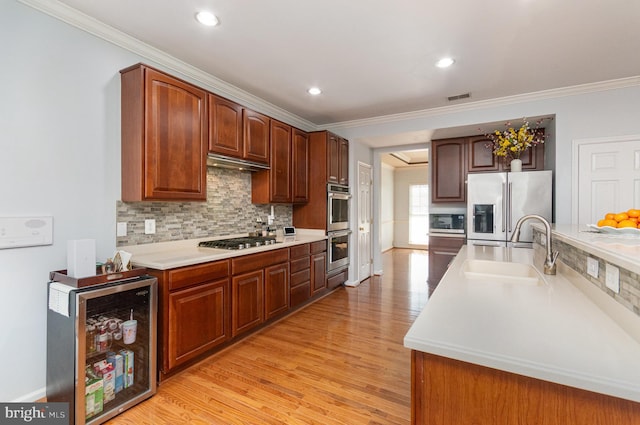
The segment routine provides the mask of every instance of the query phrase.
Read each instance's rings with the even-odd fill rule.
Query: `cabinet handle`
[[[457,252],[453,253],[455,252],[438,251],[433,251],[434,254],[443,255],[456,256],[457,254]]]

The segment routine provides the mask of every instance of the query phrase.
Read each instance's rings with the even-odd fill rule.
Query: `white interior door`
[[[372,260],[371,239],[372,197],[371,199],[372,176],[372,170],[370,165],[358,162],[358,248],[359,270],[358,282],[371,276]]]
[[[584,143],[578,145],[578,157],[577,218],[579,224],[594,224],[608,212],[618,212],[625,211],[631,208],[640,208],[640,140],[631,140],[629,141],[603,141],[595,143]]]

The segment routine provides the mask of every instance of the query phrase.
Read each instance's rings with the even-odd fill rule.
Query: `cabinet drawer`
[[[296,273],[292,273],[291,275],[291,279],[290,283],[292,288],[306,282],[310,282],[310,269],[308,268],[305,270],[303,270]]]
[[[314,254],[326,251],[327,249],[327,241],[325,240],[321,240],[323,241],[319,241],[311,243],[311,254]]]
[[[189,266],[168,271],[169,290],[174,290],[198,284],[212,281],[227,277],[229,276],[229,259],[217,262],[201,264],[202,265]]]
[[[293,259],[299,258],[301,257],[308,256],[310,252],[310,245],[308,244],[302,244],[304,245],[299,245],[291,247],[290,250],[290,257]]]
[[[291,260],[290,263],[291,273],[294,273],[302,270],[307,269],[310,267],[310,259],[308,255],[306,257],[300,258],[296,260]]]
[[[278,249],[256,254],[248,255],[232,259],[232,275],[235,275],[255,270],[262,269],[269,266],[289,261],[289,249]]]
[[[436,249],[443,250],[452,250],[456,252],[463,246],[464,242],[464,238],[443,237],[429,236],[429,246],[430,250]]]
[[[327,277],[327,286],[330,290],[337,287],[344,283],[348,278],[348,269],[344,270],[335,275]]]
[[[290,307],[294,307],[301,304],[306,301],[310,298],[310,285],[308,281],[306,283],[290,289]]]

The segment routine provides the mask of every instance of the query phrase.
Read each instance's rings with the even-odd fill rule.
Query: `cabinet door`
[[[265,309],[265,320],[268,320],[286,312],[289,308],[289,298],[290,294],[289,281],[289,263],[284,263],[265,268],[265,301],[264,305]]]
[[[309,134],[295,128],[294,127],[292,137],[292,177],[291,186],[293,203],[303,203],[308,202],[309,196]]]
[[[176,291],[169,293],[169,315],[168,319],[169,333],[169,348],[168,365],[170,369],[187,361],[226,341],[231,337],[229,304],[230,300],[229,287],[229,279],[227,278],[210,283],[183,290]]]
[[[477,136],[475,137],[470,137],[467,145],[468,151],[468,172],[489,172],[498,171],[502,162],[499,157],[494,155],[491,146],[493,141],[485,136]]]
[[[340,138],[339,141],[339,169],[338,180],[340,184],[347,185],[349,184],[349,144],[347,140]]]
[[[323,291],[327,287],[326,270],[326,252],[321,252],[311,256],[311,296],[315,295]]]
[[[270,118],[267,116],[248,109],[243,109],[243,131],[244,147],[243,158],[260,163],[269,164],[270,159],[269,154]]]
[[[339,138],[335,135],[327,132],[327,182],[334,183],[339,183],[340,167],[339,159],[340,155],[340,142]]]
[[[280,122],[271,120],[271,158],[269,174],[270,178],[270,201],[280,203],[289,203],[292,201],[291,192],[291,141],[292,129],[290,126]]]
[[[432,203],[445,202],[465,202],[465,187],[466,169],[465,165],[466,157],[466,138],[452,139],[433,141],[431,145],[432,149]]]
[[[215,95],[208,94],[209,116],[209,151],[223,155],[239,158],[243,158],[242,113],[243,109],[241,105]]]
[[[206,158],[208,131],[206,92],[194,86],[148,67],[141,65],[122,71],[122,109],[122,201],[165,200],[206,200]]]
[[[263,297],[263,270],[251,272],[232,277],[232,336],[234,337],[260,324],[264,321]]]

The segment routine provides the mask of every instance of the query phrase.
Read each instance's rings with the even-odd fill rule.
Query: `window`
[[[410,185],[409,208],[409,244],[415,244],[424,245],[428,244],[428,218],[429,196],[429,189],[428,185]]]

